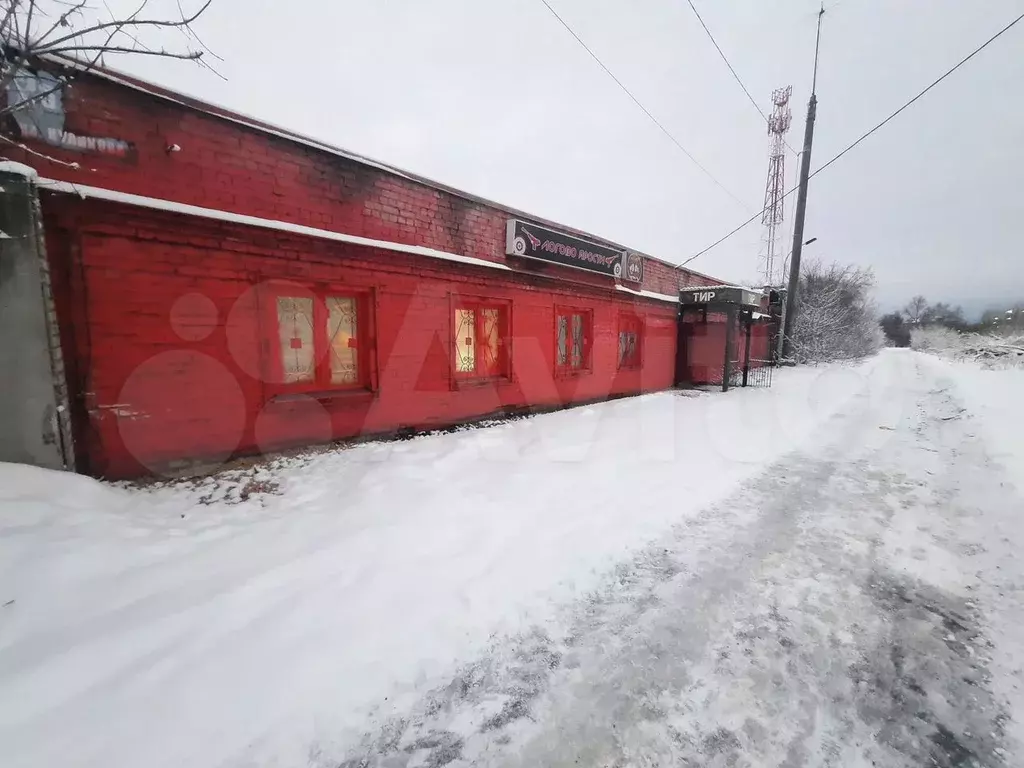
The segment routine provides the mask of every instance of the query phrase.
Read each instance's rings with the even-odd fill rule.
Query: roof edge
[[[271,135],[386,172],[440,191],[503,211],[513,216],[529,219],[539,224],[559,229],[571,234],[587,237],[614,248],[636,252],[649,259],[683,272],[714,280],[719,278],[681,266],[595,234],[560,223],[449,185],[401,168],[328,143],[324,141],[199,98],[183,92],[174,90],[110,68],[98,66],[84,66],[79,60],[59,55],[43,55],[40,60],[77,70],[88,76],[93,76],[196,111],[233,122],[265,134]]]

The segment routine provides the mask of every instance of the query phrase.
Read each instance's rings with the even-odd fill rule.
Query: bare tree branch
[[[202,51],[219,62],[223,62],[225,60],[215,53],[199,36],[192,25],[187,25],[179,30],[186,40],[194,40],[199,46]],[[229,79],[216,68],[210,64],[205,55],[202,59],[197,59],[197,63],[202,67],[226,82]],[[180,0],[176,0],[179,12],[184,18],[184,12],[181,6]]]
[[[0,117],[21,113],[31,113],[30,122],[35,122],[33,109],[38,110],[37,104],[56,91],[66,88],[77,75],[88,72],[101,63],[105,54],[133,54],[196,62],[224,78],[202,60],[207,53],[216,58],[190,26],[209,8],[213,0],[205,0],[195,12],[187,15],[177,0],[179,17],[163,19],[143,15],[150,0],[144,0],[129,16],[117,17],[103,0],[108,20],[94,17],[87,0],[0,0],[0,41],[3,51],[0,61],[0,94],[7,98],[0,105]],[[40,57],[63,57],[67,61],[62,72],[51,73],[57,80],[53,86],[19,99],[20,89],[12,89],[12,85],[20,73],[36,65]],[[139,30],[178,30],[186,41],[185,50],[163,47],[157,48],[146,45],[138,35]],[[4,141],[29,151],[25,144],[2,135]],[[10,131],[12,124],[0,124],[0,130]],[[33,152],[37,156],[55,161],[45,154]],[[123,33],[129,42],[116,39]],[[45,87],[47,83],[37,81],[36,87]],[[189,43],[194,40],[199,47],[195,50]],[[42,6],[48,3],[53,7],[48,10]],[[18,116],[24,124],[26,117]]]
[[[144,27],[173,28],[184,27],[194,22],[211,4],[213,0],[207,0],[196,13],[189,17],[177,20],[141,19],[136,18],[146,5],[149,0],[144,0],[142,5],[129,19],[99,23],[87,28],[50,42],[44,47],[47,49],[72,39],[79,35],[93,33],[111,29],[118,30],[126,26],[137,28]],[[29,0],[34,3],[38,0]]]
[[[51,53],[68,54],[97,51],[101,54],[106,53],[129,53],[141,55],[148,55],[187,60],[198,60],[205,54],[201,51],[179,53],[165,50],[153,50],[142,47],[128,47],[99,44],[91,46],[65,47]]]
[[[208,47],[205,43],[198,35],[192,26],[189,24],[179,29],[186,38],[191,38],[198,43],[201,48],[219,61],[225,61]],[[184,19],[184,12],[182,8],[180,0],[175,0],[180,14]]]
[[[31,0],[30,0],[27,17],[25,25],[25,40],[31,40],[31,26],[34,13],[37,3]]]
[[[198,42],[202,50],[191,59],[202,67],[221,79],[227,81],[226,77],[207,62],[205,53],[220,61],[224,60],[206,46],[190,25],[178,30],[187,41],[193,39]],[[129,38],[135,45],[152,55],[160,55],[160,52],[155,51],[140,40],[137,36],[126,30],[122,30],[122,34]],[[106,0],[101,0],[109,15],[114,16]],[[185,16],[179,0],[177,3],[180,15]],[[188,58],[182,56],[180,58]]]
[[[18,4],[18,0],[9,0],[9,4],[0,23],[0,34],[2,34],[4,39],[6,40],[8,36],[6,32],[7,29],[10,24]]]
[[[80,13],[83,9],[87,7],[87,0],[83,0],[71,6],[67,11],[60,15],[57,19],[45,33],[38,38],[36,45],[42,44],[43,41],[59,27],[66,27],[70,25],[69,18],[76,13]]]

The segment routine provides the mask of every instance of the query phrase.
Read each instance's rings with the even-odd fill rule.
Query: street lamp
[[[782,273],[783,283],[786,283],[788,274],[790,258],[792,255],[792,248],[784,260]],[[812,237],[803,243],[804,246],[808,245],[817,241],[818,237]]]
[[[777,340],[776,359],[781,361],[783,348],[787,329],[786,328],[787,319],[785,310],[786,302],[782,306],[782,311],[779,320],[780,326]],[[784,261],[782,274],[784,283],[786,285],[790,259],[792,255],[792,249]],[[809,245],[817,241],[817,236],[810,238],[803,242],[804,246]]]

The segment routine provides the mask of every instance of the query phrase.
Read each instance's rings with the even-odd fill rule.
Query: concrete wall
[[[37,248],[35,217],[38,209],[34,184],[22,174],[0,171],[0,279],[0,461],[26,463],[54,469],[65,468],[59,427],[44,296],[44,265]]]

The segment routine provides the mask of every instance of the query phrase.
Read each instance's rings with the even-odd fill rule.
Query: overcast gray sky
[[[192,64],[122,57],[107,64],[516,207],[613,239],[672,262],[688,258],[758,210],[763,200],[768,144],[763,122],[732,78],[685,0],[548,0],[626,86],[710,172],[744,202],[740,205],[712,182],[629,100],[538,0],[215,0],[195,29],[224,62],[216,64],[227,82]],[[874,268],[882,308],[900,305],[915,292],[977,310],[986,303],[1024,298],[1021,240],[1024,236],[1024,22],[811,183],[806,236],[819,238],[804,254]],[[812,168],[818,167],[1024,10],[1023,0],[831,0],[826,6],[818,87],[819,107]],[[772,88],[794,85],[791,145],[800,149],[813,55],[817,0],[695,0],[698,9],[751,92],[767,112]],[[758,223],[691,263],[694,268],[728,279],[748,280],[756,276],[761,235]],[[172,0],[151,0],[151,9],[174,9]],[[795,182],[795,157],[788,156],[788,178]],[[794,196],[787,199],[787,236]]]

